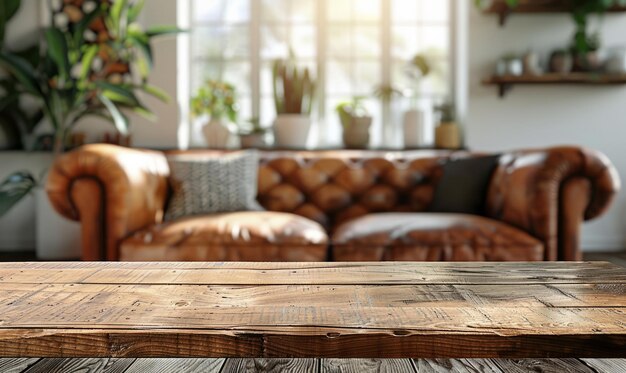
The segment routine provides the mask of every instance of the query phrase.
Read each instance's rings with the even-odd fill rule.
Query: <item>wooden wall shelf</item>
[[[579,73],[561,74],[553,73],[546,73],[548,74],[536,75],[512,76],[493,76],[483,81],[483,85],[493,85],[499,87],[499,95],[502,99],[514,85],[565,85],[569,84],[576,85],[626,85],[626,74]]]
[[[499,17],[499,22],[502,27],[505,24],[508,17],[513,14],[529,14],[552,13],[565,13],[571,11],[571,1],[567,0],[521,0],[519,5],[515,8],[511,8],[502,0],[495,0],[493,4],[488,8],[484,10],[484,13],[491,14],[497,14]],[[626,7],[614,7],[608,12],[626,12]]]

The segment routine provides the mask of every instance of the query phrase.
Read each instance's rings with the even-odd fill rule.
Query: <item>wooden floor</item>
[[[626,373],[626,360],[596,359],[542,359],[509,360],[499,359],[420,360],[399,359],[395,360],[350,360],[328,359],[177,359],[0,359],[0,373],[19,373],[23,372],[34,373],[64,373],[79,372],[83,373],[100,372],[114,373],[175,372],[213,372],[217,373],[240,372],[303,372],[319,373],[328,372],[352,372],[356,373],[377,372],[431,372],[435,373],[446,372],[485,372],[502,373],[547,372]],[[594,254],[585,255],[585,260],[594,261],[608,261],[626,267],[626,253],[614,254]]]
[[[313,359],[138,359],[0,359],[0,373],[69,373],[73,372],[88,373],[102,372],[111,373],[181,372],[198,373],[265,372],[329,373],[334,372],[359,373],[378,372],[399,373],[408,372],[431,373],[453,372],[457,373],[466,372],[519,373],[529,372],[562,373],[574,372],[597,373],[626,373],[626,360],[567,359],[537,360],[510,360],[490,359],[470,360],[363,360]]]

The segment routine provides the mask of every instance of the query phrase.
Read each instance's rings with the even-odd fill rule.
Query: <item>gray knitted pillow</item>
[[[169,161],[171,174],[170,179],[173,191],[172,197],[165,215],[165,220],[172,220],[187,216],[226,212],[258,210],[263,210],[256,200],[259,157],[257,151],[245,151],[222,156],[202,157],[184,155],[171,157]]]

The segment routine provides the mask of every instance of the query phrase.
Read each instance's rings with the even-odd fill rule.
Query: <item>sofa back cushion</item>
[[[339,150],[335,151],[259,151],[258,188],[257,201],[268,211],[287,212],[306,217],[319,223],[332,233],[341,223],[372,213],[381,212],[421,212],[428,211],[433,198],[435,187],[442,175],[442,166],[451,158],[475,157],[482,155],[463,152],[420,150],[416,151],[376,151]],[[184,154],[202,157],[213,156],[218,157],[226,155],[225,151],[211,150],[183,151]],[[181,154],[180,150],[168,154]]]

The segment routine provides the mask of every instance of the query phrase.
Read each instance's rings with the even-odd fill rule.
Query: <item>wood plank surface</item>
[[[124,373],[134,360],[132,359],[99,359],[95,358],[83,359],[65,359],[57,358],[55,359],[43,359],[36,364],[27,369],[24,373],[65,373],[70,372],[93,373]]]
[[[265,358],[309,357],[342,358],[626,357],[626,269],[605,263],[276,263],[0,263],[0,357],[216,357]]]
[[[5,373],[20,373],[26,370],[33,365],[41,359],[33,358],[14,358],[12,359],[0,359],[0,372]]]
[[[321,359],[320,364],[321,368],[320,372],[323,373],[414,373],[415,369],[410,359]]]
[[[221,373],[233,373],[242,372],[251,373],[255,372],[274,373],[279,373],[283,372],[288,373],[319,373],[319,361],[316,359],[277,359],[249,358],[247,359],[228,359],[224,365]]]
[[[447,263],[443,262],[427,263],[400,262],[391,264],[383,262],[353,263],[254,263],[242,262],[220,263],[182,262],[95,262],[53,263],[34,262],[30,263],[0,263],[0,283],[55,284],[156,284],[231,285],[302,285],[409,284],[491,284],[626,283],[626,272],[623,268],[607,262],[585,262],[573,264],[569,262],[517,263]]]
[[[446,372],[455,373],[466,373],[470,372],[475,373],[509,373],[501,370],[492,359],[417,359],[413,361],[417,373],[442,373]]]
[[[178,358],[170,359],[163,358],[159,359],[138,359],[132,363],[124,373],[147,373],[145,372],[156,373],[186,372],[195,373],[219,373],[221,370],[224,363],[224,359],[190,359]]]
[[[98,359],[103,361],[99,363],[93,361],[97,359],[49,359],[0,359],[0,373],[21,373],[29,370],[47,372],[47,367],[64,367],[63,373],[91,372],[114,373],[159,373],[174,372],[197,373],[218,373],[243,372],[252,373],[261,372],[265,373],[286,372],[347,372],[368,373],[372,372],[465,373],[493,373],[542,372],[587,373],[591,371],[598,373],[622,373],[626,371],[626,359],[531,359],[516,360],[496,359],[460,359],[456,360],[438,359],[420,359],[412,361],[408,359],[379,360],[375,359],[205,359]],[[100,367],[96,371],[93,367]]]

